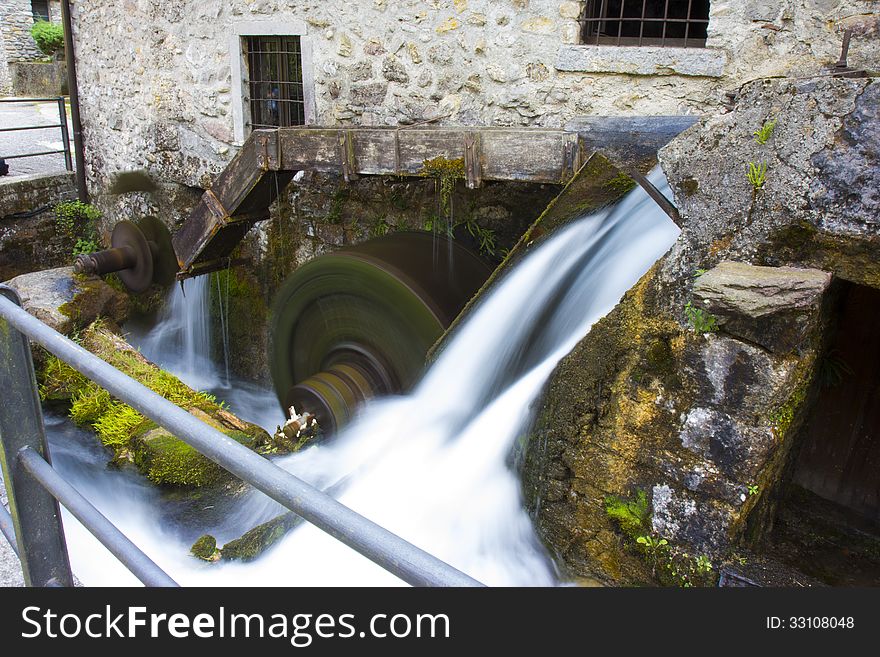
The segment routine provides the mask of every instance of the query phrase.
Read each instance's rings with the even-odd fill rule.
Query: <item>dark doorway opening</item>
[[[794,462],[785,500],[780,505],[771,539],[773,555],[810,575],[832,585],[880,585],[880,290],[851,283],[842,283],[828,345],[818,364],[818,396],[806,417],[798,438],[799,451]]]

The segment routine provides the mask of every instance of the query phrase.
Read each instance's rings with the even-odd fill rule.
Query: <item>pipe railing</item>
[[[46,98],[18,98],[0,99],[0,103],[46,103],[53,102],[57,104],[59,115],[59,124],[41,124],[0,128],[0,133],[51,129],[60,128],[63,147],[59,150],[51,150],[7,155],[0,153],[0,160],[8,160],[64,153],[66,171],[74,171],[70,145],[70,137],[67,118],[65,98],[62,96]]]
[[[4,390],[5,400],[0,406],[0,454],[22,568],[27,585],[72,585],[72,580],[58,505],[60,501],[138,577],[149,585],[174,585],[173,581],[102,516],[51,467],[28,338],[38,344],[130,406],[145,415],[214,462],[303,518],[411,585],[418,586],[482,586],[480,582],[409,543],[235,441],[129,377],[24,311],[15,290],[0,284],[0,389]]]

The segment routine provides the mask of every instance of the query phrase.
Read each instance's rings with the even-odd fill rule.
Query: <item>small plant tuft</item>
[[[78,238],[74,247],[72,253],[75,256],[92,253],[100,250],[100,247],[94,239],[86,238]]]
[[[469,234],[477,241],[479,250],[482,255],[494,256],[496,252],[495,232],[491,229],[481,227],[474,221],[469,220],[466,225]]]
[[[756,142],[761,145],[765,144],[771,137],[777,124],[777,120],[771,120],[765,122],[760,128],[753,133]]]
[[[636,538],[649,529],[649,504],[647,495],[645,491],[639,490],[633,500],[627,500],[616,496],[610,495],[605,498],[605,508],[607,516],[616,522],[622,531],[632,538]]]
[[[54,209],[56,228],[58,232],[75,241],[72,251],[74,256],[99,250],[97,239],[96,223],[102,214],[92,205],[77,200],[57,204]]]
[[[747,178],[756,191],[762,188],[766,182],[767,164],[762,162],[757,164],[749,161],[747,173]]]
[[[719,328],[717,318],[710,313],[700,308],[696,307],[689,301],[685,308],[685,312],[689,323],[695,332],[700,334],[716,332]]]

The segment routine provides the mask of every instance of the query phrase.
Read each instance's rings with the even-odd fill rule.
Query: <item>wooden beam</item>
[[[601,150],[615,163],[627,169],[644,172],[654,164],[657,150],[696,121],[696,117],[587,117],[571,121],[564,129],[436,126],[327,128],[305,126],[254,131],[172,240],[180,268],[179,277],[186,277],[226,259],[253,223],[268,218],[268,208],[290,181],[296,171],[307,170],[340,174],[348,181],[360,175],[422,176],[425,161],[437,158],[464,161],[467,187],[479,187],[485,180],[559,184],[591,177],[585,163]]]

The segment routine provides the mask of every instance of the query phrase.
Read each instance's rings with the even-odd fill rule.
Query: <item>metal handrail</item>
[[[0,361],[6,369],[0,372],[0,385],[23,398],[24,393],[16,393],[13,388],[29,375],[33,396],[37,393],[29,349],[23,357],[24,365],[11,363],[11,353],[17,341],[26,341],[26,336],[111,393],[160,425],[211,460],[308,521],[408,583],[417,586],[482,586],[481,583],[355,512],[328,495],[245,447],[129,377],[21,309],[17,294],[5,285],[0,285]],[[16,492],[30,482],[22,481],[21,434],[28,433],[27,424],[14,415],[22,410],[16,406],[35,405],[29,400],[17,405],[8,401],[0,406],[0,441],[4,472],[12,475],[13,481],[6,481],[23,566],[30,557],[22,514],[16,514]],[[30,425],[36,425],[45,443],[41,417],[30,420]],[[24,448],[40,452],[33,436]],[[25,451],[24,461],[33,464],[34,456]],[[63,494],[58,499],[68,505],[70,498]],[[41,580],[44,585],[51,577],[47,576]],[[34,413],[40,412],[38,399]],[[49,450],[43,445],[44,455]]]
[[[0,133],[33,130],[60,128],[63,145],[62,149],[10,155],[0,155],[0,160],[9,160],[64,153],[66,171],[74,171],[73,162],[71,153],[69,129],[67,119],[65,100],[63,96],[46,98],[20,98],[0,99],[0,103],[30,103],[53,102],[57,103],[59,114],[59,123],[27,126],[20,126],[0,128]]]

